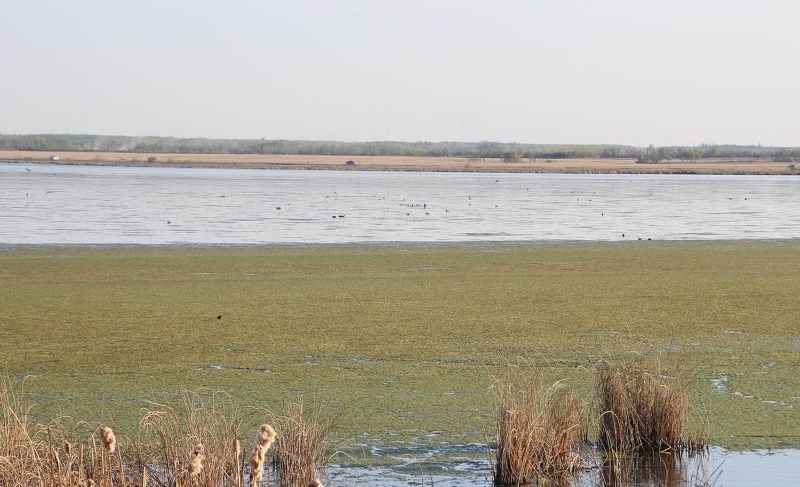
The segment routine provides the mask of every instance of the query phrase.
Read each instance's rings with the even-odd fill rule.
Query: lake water
[[[328,243],[613,241],[632,240],[788,239],[800,237],[800,176],[584,175],[366,172],[352,171],[272,171],[264,170],[141,168],[0,164],[0,244],[126,244],[239,245]]]

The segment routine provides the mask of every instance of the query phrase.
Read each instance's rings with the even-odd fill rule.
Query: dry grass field
[[[797,170],[789,170],[787,163],[768,161],[704,160],[689,162],[675,160],[658,164],[637,164],[634,159],[523,159],[519,162],[507,163],[500,159],[479,159],[448,157],[358,156],[225,154],[185,154],[106,152],[64,152],[0,151],[0,161],[69,164],[133,166],[242,168],[259,169],[366,170],[448,172],[549,173],[693,174],[800,174]],[[358,164],[353,166],[344,164],[348,160],[354,160]],[[52,156],[58,157],[57,161],[50,160]]]

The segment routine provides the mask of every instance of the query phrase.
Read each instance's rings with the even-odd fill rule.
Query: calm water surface
[[[800,237],[800,177],[784,176],[584,175],[423,173],[334,171],[283,171],[216,169],[131,168],[0,164],[0,244],[265,244],[518,241],[523,242],[578,240],[599,241],[637,240],[780,239]]]

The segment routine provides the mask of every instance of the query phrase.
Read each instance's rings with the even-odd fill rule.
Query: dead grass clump
[[[138,457],[130,460],[138,470],[146,471],[152,485],[175,486],[189,485],[200,486],[242,485],[238,444],[237,439],[240,426],[239,412],[229,396],[219,393],[203,398],[196,393],[185,393],[182,405],[156,404],[146,412],[140,423]]]
[[[83,439],[58,424],[43,425],[31,420],[25,394],[16,394],[7,382],[0,383],[0,486],[99,487],[243,487],[245,483],[244,453],[238,440],[240,424],[238,410],[227,395],[219,393],[201,397],[198,393],[185,393],[183,403],[178,405],[155,404],[145,412],[137,435],[132,441],[121,438],[108,426],[92,427],[82,422],[79,427],[84,433]],[[318,407],[305,411],[302,402],[288,403],[287,416],[279,418],[282,435],[279,469],[281,486],[302,487],[323,485],[316,480],[324,465],[323,445],[332,427],[324,408]],[[278,437],[275,428],[263,423],[256,433],[254,449],[250,458],[250,486],[260,485],[268,464],[267,453]]]
[[[324,470],[327,459],[325,448],[326,440],[333,428],[333,423],[328,413],[327,407],[315,403],[310,411],[304,407],[302,400],[288,402],[286,406],[286,415],[277,419],[278,438],[277,443],[277,469],[279,477],[279,486],[284,487],[308,487],[319,477],[324,477]]]
[[[509,385],[499,389],[499,408],[496,427],[497,448],[493,483],[500,486],[522,485],[540,478],[557,478],[574,471],[581,461],[576,449],[585,436],[585,406],[572,390],[559,381],[546,389],[538,386],[535,380],[530,380],[526,387],[521,389]]]
[[[631,362],[618,362],[606,361],[599,366],[597,392],[601,410],[599,430],[599,445],[606,450],[630,452],[651,453],[662,451],[680,451],[689,446],[688,423],[688,382],[663,375],[660,365],[656,360]]]
[[[31,406],[24,398],[24,392],[17,393],[11,386],[9,381],[0,381],[0,486],[13,486],[22,485],[64,487],[92,485],[99,486],[124,485],[128,477],[118,446],[118,440],[112,429],[106,426],[98,429],[89,428],[83,441],[76,441],[76,435],[56,423],[45,425],[33,421],[30,415]],[[100,437],[101,448],[95,440],[95,433]]]

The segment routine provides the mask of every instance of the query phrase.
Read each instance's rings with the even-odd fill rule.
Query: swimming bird
[[[223,315],[219,315],[215,318],[218,320],[221,320],[222,316]]]
[[[171,224],[171,221],[169,220],[167,220],[167,224]]]

